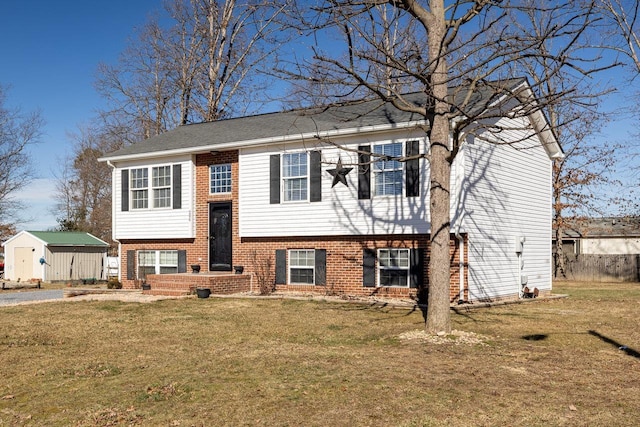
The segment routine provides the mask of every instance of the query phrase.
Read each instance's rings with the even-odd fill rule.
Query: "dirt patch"
[[[457,330],[452,330],[450,334],[445,334],[433,335],[429,334],[424,330],[415,330],[400,334],[399,338],[402,340],[415,341],[439,345],[443,344],[460,345],[486,345],[486,342],[490,340],[490,338],[486,336],[472,332],[461,331]]]

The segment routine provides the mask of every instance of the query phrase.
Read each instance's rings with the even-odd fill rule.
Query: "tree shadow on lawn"
[[[588,333],[593,336],[594,336],[607,343],[610,344],[620,350],[625,352],[628,355],[640,359],[640,352],[614,340],[599,333],[593,330],[589,330]]]

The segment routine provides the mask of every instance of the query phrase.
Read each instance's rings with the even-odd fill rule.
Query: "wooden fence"
[[[578,255],[568,255],[565,259],[565,266],[566,278],[570,280],[583,281],[608,282],[640,282],[640,254],[620,255],[610,255],[580,254]]]

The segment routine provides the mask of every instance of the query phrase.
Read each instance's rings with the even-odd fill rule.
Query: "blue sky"
[[[62,163],[71,146],[68,134],[90,119],[102,102],[92,86],[98,62],[114,63],[136,28],[144,24],[150,14],[161,11],[162,0],[110,0],[106,1],[76,0],[10,0],[3,2],[0,14],[0,84],[9,85],[8,106],[19,107],[25,112],[40,110],[46,122],[41,143],[28,148],[37,172],[36,180],[17,196],[28,208],[23,217],[33,219],[21,225],[19,229],[42,230],[57,225],[54,215],[50,212],[54,205],[53,194],[55,186],[54,176],[60,172]]]
[[[151,14],[161,12],[163,0],[110,0],[106,1],[76,0],[8,0],[3,3],[0,13],[0,84],[11,86],[8,96],[8,107],[19,107],[26,112],[39,109],[47,123],[41,143],[29,148],[37,176],[33,183],[17,195],[27,207],[23,217],[30,220],[20,225],[19,229],[44,230],[57,225],[55,215],[51,212],[54,206],[55,176],[60,173],[62,164],[71,149],[71,139],[68,134],[76,131],[79,125],[86,123],[103,104],[93,87],[97,66],[101,61],[114,65],[120,52],[125,48],[128,38],[133,37],[135,29],[143,25]],[[636,120],[613,120],[603,133],[607,139],[620,142],[630,139],[630,129]],[[611,98],[614,107],[630,101],[618,95]],[[630,102],[631,108],[636,108],[636,102]],[[632,179],[636,186],[638,180],[636,175]],[[638,158],[630,157],[631,162],[637,162]]]

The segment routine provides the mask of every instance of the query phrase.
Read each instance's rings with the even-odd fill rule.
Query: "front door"
[[[209,267],[210,271],[230,271],[232,268],[232,227],[231,202],[226,202],[222,203],[209,203]]]

